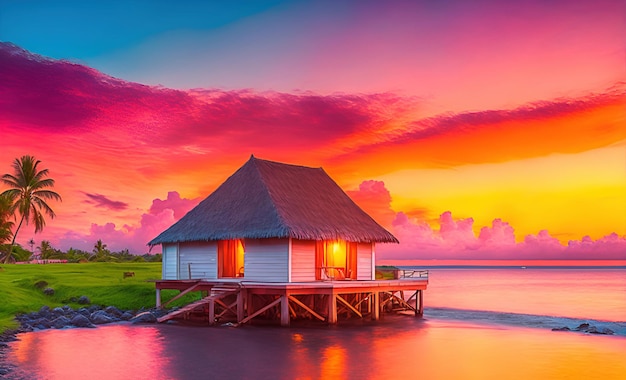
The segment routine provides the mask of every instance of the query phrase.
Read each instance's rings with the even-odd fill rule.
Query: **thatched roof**
[[[220,240],[246,238],[285,238],[289,237],[306,240],[332,240],[339,239],[355,242],[399,242],[396,238],[382,227],[352,201],[347,195],[326,173],[323,169],[292,165],[258,159],[253,156],[210,195],[176,223],[147,244],[151,246],[166,243]]]

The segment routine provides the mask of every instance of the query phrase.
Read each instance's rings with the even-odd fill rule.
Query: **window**
[[[321,280],[329,278],[332,279],[357,279],[357,243],[340,240],[332,241],[316,241],[316,279]]]

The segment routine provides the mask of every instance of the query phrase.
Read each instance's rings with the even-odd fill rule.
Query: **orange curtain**
[[[357,243],[353,242],[347,242],[346,245],[347,252],[346,255],[346,278],[357,279]]]
[[[238,270],[236,266],[237,265],[236,261],[237,257],[236,257],[238,241],[236,240],[223,240],[218,242],[218,277],[236,277],[237,272]]]
[[[326,255],[325,253],[326,249],[326,245],[324,241],[316,241],[315,250],[315,276],[316,280],[322,280],[322,267],[326,265],[325,260]]]

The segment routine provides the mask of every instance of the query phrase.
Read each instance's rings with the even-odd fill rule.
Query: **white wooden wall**
[[[189,243],[179,243],[179,270],[178,279],[217,279],[217,246],[216,242],[189,242]]]
[[[302,282],[315,281],[315,241],[307,240],[302,240],[292,239],[291,282]]]
[[[357,280],[370,280],[374,279],[372,272],[372,243],[358,243],[357,248]]]
[[[177,244],[164,244],[162,247],[162,279],[174,280],[178,279],[177,274],[178,276],[178,249]]]
[[[288,282],[289,278],[289,239],[245,239],[245,250],[244,263],[245,271],[244,280],[249,281],[274,282]]]

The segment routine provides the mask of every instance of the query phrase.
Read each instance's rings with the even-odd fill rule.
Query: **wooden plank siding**
[[[372,275],[372,243],[358,243],[357,248],[357,280],[371,280],[375,278]]]
[[[309,240],[304,240],[292,239],[291,282],[300,282],[315,281],[315,241]]]
[[[289,278],[289,239],[245,239],[245,250],[244,261],[245,273],[244,277],[246,281],[277,282],[288,282]]]
[[[178,279],[217,279],[217,244],[214,242],[189,242],[179,244],[179,275]]]
[[[178,280],[178,249],[177,244],[164,244],[162,248],[162,278],[170,280]]]

